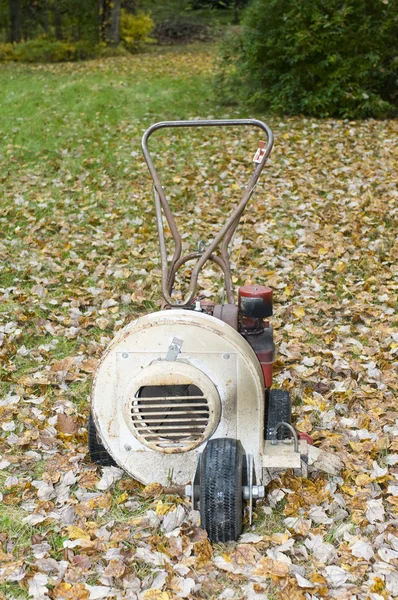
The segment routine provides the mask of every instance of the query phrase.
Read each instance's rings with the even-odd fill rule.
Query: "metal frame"
[[[299,449],[299,441],[298,436],[296,431],[291,424],[287,423],[288,422],[280,421],[282,422],[278,422],[274,429],[271,440],[271,444],[273,445],[277,445],[278,443],[277,434],[280,428],[284,427],[288,428],[292,435],[292,436],[294,443],[294,452],[298,453]]]
[[[269,127],[263,122],[253,119],[238,119],[234,120],[206,120],[184,121],[168,121],[157,123],[148,128],[142,139],[142,150],[155,186],[155,203],[160,250],[162,273],[162,294],[165,301],[170,307],[187,307],[193,302],[199,274],[205,263],[209,260],[216,262],[224,272],[226,296],[229,304],[234,304],[234,299],[232,285],[232,279],[228,246],[237,227],[241,216],[254,190],[260,175],[273,147],[273,135]],[[182,242],[172,213],[148,148],[148,139],[155,131],[165,128],[202,127],[228,127],[230,126],[245,126],[258,127],[264,131],[267,137],[267,143],[260,163],[257,164],[248,184],[239,203],[232,212],[223,227],[214,239],[203,252],[195,252],[182,256]],[[198,259],[192,271],[189,289],[188,293],[181,303],[175,302],[171,296],[176,274],[179,268],[184,264],[192,259]],[[163,213],[167,221],[175,244],[174,254],[170,266],[168,264],[163,222],[162,218]],[[221,243],[221,256],[213,253]]]

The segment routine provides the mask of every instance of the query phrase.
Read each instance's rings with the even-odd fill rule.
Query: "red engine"
[[[273,314],[272,307],[272,290],[270,287],[255,285],[251,286],[247,285],[239,288],[238,293],[238,306],[239,322],[238,329],[252,347],[258,358],[262,368],[266,388],[272,386],[272,369],[275,351],[273,339],[273,329],[267,319]]]

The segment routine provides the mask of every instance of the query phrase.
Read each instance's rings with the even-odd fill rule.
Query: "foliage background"
[[[233,34],[224,44],[222,70],[218,83],[222,99],[232,101],[240,100],[255,106],[287,114],[301,114],[325,117],[330,116],[359,118],[392,116],[398,109],[398,0],[312,0],[254,0],[246,11],[240,35]]]

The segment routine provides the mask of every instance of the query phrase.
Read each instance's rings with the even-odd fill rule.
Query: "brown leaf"
[[[110,560],[109,564],[107,566],[104,571],[104,575],[107,577],[121,577],[124,573],[126,568],[122,561],[121,561],[117,559],[112,559],[114,560]]]
[[[65,582],[61,582],[53,589],[52,593],[55,600],[88,600],[90,595],[89,591],[85,588],[84,584],[78,583],[73,585],[69,583]]]
[[[54,362],[51,366],[51,371],[56,372],[57,372],[61,371],[66,372],[71,369],[74,365],[74,359],[71,357],[66,357],[63,359],[54,361]]]
[[[78,430],[78,426],[75,417],[59,412],[57,420],[56,428],[58,432],[69,435],[76,434]]]
[[[112,496],[110,492],[105,493],[107,494],[101,494],[101,495],[91,499],[87,502],[88,506],[92,508],[110,508],[112,505]]]
[[[132,491],[136,490],[140,487],[140,483],[135,480],[131,478],[127,478],[129,479],[122,479],[118,484],[120,490],[125,491]]]
[[[73,566],[78,567],[83,571],[87,571],[91,569],[92,565],[92,561],[90,559],[87,555],[76,555],[72,557],[71,561],[73,565]]]
[[[239,544],[231,554],[230,557],[231,561],[237,565],[241,566],[250,565],[256,565],[261,557],[253,545],[247,544]]]
[[[273,577],[282,578],[287,576],[289,572],[289,566],[285,563],[279,561],[275,561],[269,557],[265,557],[259,561],[259,566],[252,572],[256,575],[260,575],[266,577]]]
[[[208,539],[203,539],[205,540],[199,541],[194,543],[194,551],[197,557],[195,565],[199,569],[208,564],[211,559],[213,555],[213,549]]]
[[[89,517],[93,514],[94,510],[95,509],[90,506],[89,506],[88,502],[80,502],[80,503],[76,505],[74,509],[76,514],[79,516],[84,517]]]
[[[97,367],[99,360],[94,358],[89,358],[81,363],[80,368],[83,371],[87,373],[94,373]]]
[[[79,485],[82,487],[91,489],[94,488],[99,481],[99,479],[94,471],[90,471],[83,473],[79,479]]]
[[[153,483],[148,485],[143,489],[141,493],[144,498],[150,498],[155,497],[161,495],[163,491],[163,487],[161,484],[157,483]]]

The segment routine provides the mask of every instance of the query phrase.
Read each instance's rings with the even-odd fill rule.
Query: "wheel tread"
[[[242,478],[243,452],[241,446],[237,440],[226,438],[219,438],[208,442],[201,459],[201,492],[200,497],[201,525],[207,530],[210,540],[214,542],[225,542],[237,539],[241,532],[242,526]]]
[[[271,389],[268,393],[268,398],[266,414],[266,426],[265,437],[267,440],[271,439],[274,428],[279,422],[283,421],[291,424],[291,402],[289,392],[285,390],[275,389]],[[281,427],[278,432],[277,437],[278,440],[286,439],[292,436],[290,432],[286,427]]]

